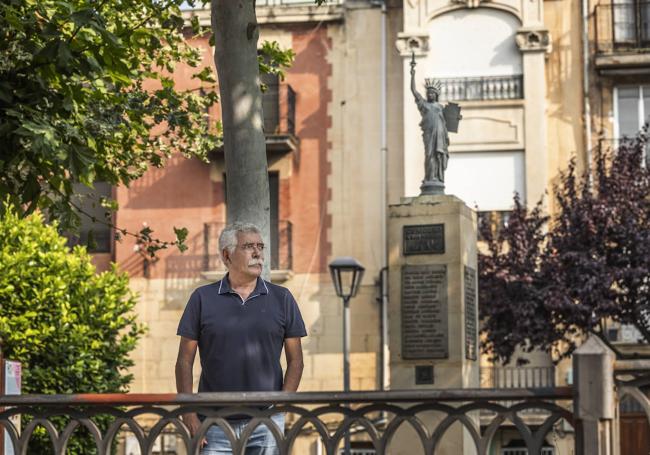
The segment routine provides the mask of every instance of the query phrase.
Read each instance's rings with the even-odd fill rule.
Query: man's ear
[[[227,249],[225,249],[222,251],[222,255],[224,263],[226,263],[230,262],[230,257],[229,253]]]

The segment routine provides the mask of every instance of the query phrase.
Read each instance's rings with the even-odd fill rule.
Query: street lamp
[[[343,340],[344,362],[343,368],[344,378],[344,392],[350,391],[350,364],[349,360],[350,340],[349,313],[349,300],[356,295],[364,273],[365,269],[357,260],[351,257],[340,257],[333,260],[329,265],[330,271],[337,296],[342,297],[344,306],[343,319]],[[350,440],[349,431],[345,434],[344,451],[345,455],[350,455]]]

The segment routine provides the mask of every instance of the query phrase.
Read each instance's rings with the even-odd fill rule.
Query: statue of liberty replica
[[[449,156],[448,148],[449,144],[448,132],[457,132],[458,125],[460,118],[460,107],[453,102],[444,107],[438,101],[441,90],[441,85],[439,81],[429,78],[425,79],[426,99],[416,90],[415,79],[415,55],[413,54],[411,62],[411,90],[422,118],[420,125],[423,137],[425,154],[425,175],[421,187],[421,195],[444,194],[444,174],[447,167]]]

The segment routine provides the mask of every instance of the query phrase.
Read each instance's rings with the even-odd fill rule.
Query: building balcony
[[[518,388],[527,388],[531,389],[555,387],[555,368],[552,366],[541,366],[539,367],[531,366],[529,367],[495,367],[481,368],[480,372],[481,380],[481,388],[503,389]]]
[[[460,78],[449,78],[439,79],[441,86],[441,90],[440,99],[446,101],[483,101],[523,99],[523,75],[509,75],[506,76],[466,77]]]
[[[270,261],[271,273],[271,281],[276,282],[283,282],[290,278],[292,269],[292,223],[287,220],[281,220],[271,224],[271,245],[270,252],[265,252],[266,261]],[[204,224],[204,240],[203,263],[202,267],[203,271],[202,275],[207,279],[214,280],[219,279],[225,274],[227,270],[220,257],[218,243],[219,235],[227,223],[222,222],[212,222]]]
[[[263,130],[265,134],[267,155],[281,155],[298,152],[299,140],[296,135],[296,93],[289,84],[279,82],[277,76],[261,77],[266,89],[262,92],[262,106],[264,118]],[[222,145],[211,152],[210,157],[214,159],[223,159],[224,150]]]
[[[596,6],[594,19],[595,27],[596,50],[595,65],[600,74],[607,75],[625,75],[646,74],[650,73],[650,2],[631,2],[623,4],[600,4]]]
[[[298,140],[295,134],[296,130],[295,118],[296,104],[296,94],[292,87],[288,84],[280,83],[277,78],[269,78],[265,81],[266,89],[262,95],[262,104],[264,115],[264,130],[266,138],[267,152],[275,152],[284,153],[296,151],[298,147]]]

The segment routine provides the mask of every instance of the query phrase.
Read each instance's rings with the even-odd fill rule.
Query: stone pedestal
[[[476,219],[476,214],[457,197],[448,195],[432,195],[403,199],[400,204],[390,206],[388,234],[389,246],[389,308],[390,390],[420,389],[479,388],[479,378]],[[456,423],[447,431],[435,453],[439,455],[454,455],[475,453],[469,433]],[[404,425],[396,434],[389,450],[391,454],[410,455],[424,453],[416,435]],[[429,429],[445,416],[441,414],[424,413],[419,416]]]

